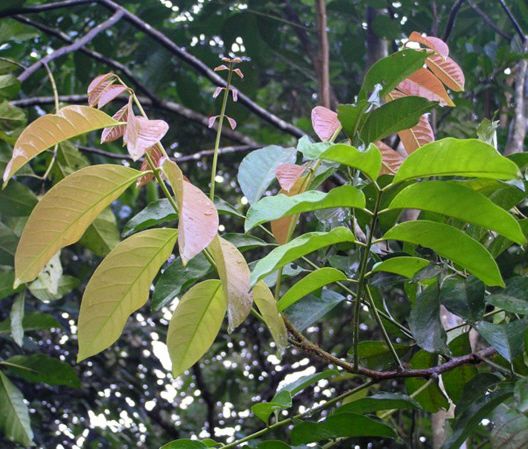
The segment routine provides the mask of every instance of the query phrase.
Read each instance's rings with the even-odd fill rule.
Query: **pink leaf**
[[[215,71],[219,71],[228,70],[228,67],[225,65],[223,64],[218,66],[213,69]]]
[[[420,147],[435,140],[435,136],[426,114],[421,116],[419,123],[412,128],[397,132],[399,136],[407,154],[410,154]]]
[[[222,87],[217,87],[214,92],[213,94],[213,98],[217,98],[220,93],[221,93],[224,88]]]
[[[237,124],[236,120],[226,115],[227,116],[225,116],[228,121],[231,128],[233,131],[236,128]]]
[[[214,126],[215,122],[218,117],[219,116],[211,116],[210,118],[209,116],[208,123],[208,127],[211,128]]]
[[[238,90],[233,88],[234,87],[229,88],[231,89],[232,97],[234,102],[237,102],[238,100]]]
[[[146,151],[149,155],[154,163],[154,167],[160,167],[162,164],[164,156],[162,152],[159,147],[156,145]],[[152,173],[148,173],[139,178],[136,184],[139,189],[144,186],[154,179],[154,175]],[[147,159],[145,158],[142,163],[140,169],[142,171],[146,171],[150,169],[150,167]]]
[[[242,71],[238,68],[237,68],[232,71],[236,74],[242,79],[244,78],[244,75]]]
[[[454,91],[459,92],[464,90],[465,81],[465,77],[463,72],[459,65],[452,59],[448,57],[444,59],[442,56],[432,55],[426,59],[426,65],[440,81],[446,85],[446,86]]]
[[[127,87],[119,84],[120,85],[110,85],[105,88],[101,93],[99,97],[97,106],[99,109],[112,101],[116,98],[121,94],[127,90]]]
[[[449,48],[447,44],[442,40],[436,37],[429,36],[423,35],[417,32],[412,32],[409,37],[409,40],[415,42],[419,43],[435,51],[440,55],[445,58],[447,58],[449,54]]]
[[[312,109],[311,117],[312,121],[312,126],[315,132],[319,138],[323,141],[329,140],[340,126],[337,114],[329,109],[322,106],[317,106]]]
[[[432,101],[436,101],[443,105],[454,106],[454,104],[441,81],[430,71],[425,68],[420,68],[397,86],[399,90],[408,95],[415,96],[420,96]]]
[[[305,167],[294,164],[286,163],[278,166],[275,171],[276,177],[281,187],[284,191],[289,192],[303,173],[304,173]]]
[[[100,96],[104,89],[113,83],[114,77],[114,73],[108,73],[101,75],[97,76],[89,85],[87,90],[88,100],[89,105],[93,107],[97,104]]]
[[[101,138],[101,144],[114,141],[120,138],[124,135],[126,129],[126,125],[122,125],[110,128],[106,128],[102,131]],[[128,105],[125,105],[116,112],[113,116],[114,119],[120,121],[126,121],[127,117]]]

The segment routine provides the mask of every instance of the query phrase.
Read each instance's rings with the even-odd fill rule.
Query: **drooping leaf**
[[[370,113],[361,128],[360,137],[364,143],[372,143],[382,139],[398,132],[398,131],[411,128],[418,124],[422,114],[432,109],[437,104],[424,98],[416,96],[406,96],[389,102],[374,110]]]
[[[422,348],[428,352],[435,353],[444,353],[449,352],[446,344],[447,336],[440,319],[440,310],[439,291],[438,284],[434,283],[426,288],[416,299],[415,304],[413,305],[409,319],[409,327],[417,344]]]
[[[179,217],[167,198],[163,198],[148,204],[144,209],[139,212],[126,223],[123,229],[123,236],[127,237],[136,232],[169,222],[174,221]]]
[[[413,153],[404,161],[394,179],[394,183],[415,178],[438,176],[458,176],[508,180],[517,178],[519,172],[515,163],[502,156],[491,146],[477,139],[462,139],[446,138],[425,145]]]
[[[375,145],[371,145],[364,151],[360,151],[351,146],[343,144],[337,144],[328,148],[325,152],[321,154],[320,159],[330,161],[336,162],[361,171],[374,180],[378,178],[381,168],[382,160],[380,151]]]
[[[372,437],[395,438],[396,434],[391,427],[371,418],[353,413],[342,413],[325,418],[323,421],[317,422],[305,421],[295,425],[291,433],[291,439],[293,444],[297,445],[339,438],[356,437]]]
[[[12,305],[10,313],[10,325],[11,335],[16,344],[21,347],[23,346],[24,332],[24,326],[23,324],[25,308],[25,294],[23,291],[17,295]]]
[[[310,295],[303,299],[303,301],[299,301],[290,307],[284,312],[295,327],[301,331],[307,328],[320,320],[341,303],[346,300],[346,296],[329,289],[323,289],[320,295]]]
[[[278,303],[278,307],[281,312],[291,306],[304,297],[326,285],[339,281],[343,281],[347,279],[346,275],[339,270],[329,267],[324,267],[310,273],[292,286],[281,298]]]
[[[81,169],[61,181],[49,190],[41,199],[31,214],[21,236],[15,257],[16,278],[19,283],[28,282],[34,279],[51,257],[62,248],[79,240],[89,226],[109,204],[118,198],[142,173],[130,168],[114,165],[96,165]]]
[[[94,107],[98,102],[101,95],[105,89],[113,83],[115,79],[115,75],[112,73],[105,73],[98,76],[92,80],[88,86],[87,90],[88,102],[90,106]]]
[[[492,230],[519,244],[525,243],[526,239],[519,224],[512,215],[494,203],[484,195],[472,189],[465,187],[462,183],[439,181],[428,181],[413,184],[400,191],[387,207],[391,209],[419,209],[434,212],[445,215]]]
[[[115,99],[120,95],[126,91],[127,91],[127,87],[120,84],[112,85],[106,87],[101,93],[98,99],[97,103],[97,107],[100,109]]]
[[[404,49],[388,56],[378,61],[370,67],[365,77],[359,96],[359,100],[366,100],[369,95],[374,89],[376,85],[380,85],[379,97],[384,97],[390,92],[402,81],[417,70],[422,67],[427,56],[427,52],[418,50]]]
[[[210,263],[202,253],[190,260],[185,267],[179,257],[167,267],[159,277],[156,283],[151,303],[152,309],[156,311],[170,304],[174,299],[208,274],[211,268]]]
[[[407,256],[398,256],[387,259],[373,266],[372,272],[387,272],[400,275],[404,277],[411,278],[419,271],[429,265],[429,261],[423,258]]]
[[[516,276],[507,280],[505,289],[494,293],[485,297],[486,303],[510,312],[524,315],[528,315],[528,278],[519,276]]]
[[[38,383],[42,382],[51,385],[63,385],[76,388],[80,387],[80,381],[75,371],[70,365],[55,358],[42,354],[34,354],[30,355],[16,355],[0,362],[7,370],[8,373],[16,376],[30,382]]]
[[[317,106],[312,109],[311,116],[312,126],[315,132],[320,139],[320,140],[325,141],[329,140],[334,134],[340,126],[339,121],[335,112],[325,107],[321,106]]]
[[[343,243],[347,242],[352,243],[356,241],[354,235],[348,228],[342,227],[337,227],[328,232],[311,232],[298,237],[289,242],[274,249],[267,255],[258,261],[251,275],[251,285],[253,285],[259,280],[287,264],[305,255],[322,248],[339,243]]]
[[[258,281],[253,290],[253,298],[277,346],[278,352],[282,354],[288,343],[288,335],[286,327],[277,307],[277,302],[269,288],[263,281]]]
[[[4,184],[24,165],[36,156],[52,146],[79,135],[102,128],[116,126],[119,122],[100,110],[86,106],[71,105],[60,109],[57,114],[50,114],[40,117],[25,128],[18,138],[15,144],[12,157],[6,168],[3,176]]]
[[[220,280],[206,280],[192,287],[181,299],[170,322],[167,337],[167,344],[172,363],[173,376],[176,377],[196,363],[209,348],[219,332],[227,307],[227,303]]]
[[[110,208],[106,208],[92,223],[81,238],[79,242],[82,245],[93,252],[96,256],[103,257],[107,255],[120,241],[119,231],[117,227],[116,217]]]
[[[528,328],[528,321],[524,320],[517,320],[509,323],[501,324],[493,324],[485,321],[481,321],[476,324],[476,329],[479,333],[502,357],[511,362],[515,357],[523,352],[524,346],[524,333]]]
[[[232,332],[237,327],[246,319],[250,312],[253,302],[249,284],[250,276],[250,270],[243,256],[237,248],[230,242],[216,235],[209,247],[212,256],[215,261],[217,270],[223,286],[225,298],[227,298],[228,332]]]
[[[431,55],[425,61],[427,66],[433,73],[440,80],[449,88],[456,92],[464,91],[465,79],[464,73],[458,64],[454,60],[449,57],[443,57],[439,55]]]
[[[14,384],[0,371],[0,428],[2,432],[8,439],[19,443],[28,448],[33,443],[33,433],[31,429],[29,414],[28,408],[24,402],[22,394]]]
[[[244,227],[246,232],[263,223],[279,219],[284,217],[317,210],[342,207],[353,208],[365,208],[365,199],[364,195],[361,191],[350,185],[346,185],[332,189],[327,193],[313,190],[304,192],[297,195],[290,196],[282,194],[265,197],[257,202],[248,210]]]
[[[359,399],[341,406],[335,410],[334,414],[351,413],[364,414],[371,413],[383,410],[387,410],[396,409],[400,410],[411,409],[421,409],[420,405],[409,396],[399,393],[379,393],[374,395]]]
[[[433,250],[439,255],[447,258],[460,265],[489,286],[504,286],[501,274],[495,261],[485,247],[462,231],[450,225],[426,220],[420,220],[401,223],[390,229],[384,236],[384,240],[398,240],[419,245]]]
[[[177,231],[173,229],[154,229],[135,234],[117,245],[96,269],[85,290],[81,304],[78,326],[78,338],[79,344],[78,361],[82,360],[104,350],[118,339],[130,315],[146,303],[152,281],[162,265],[171,254],[178,235]]]
[[[422,97],[432,101],[439,102],[441,106],[454,106],[454,104],[442,83],[432,72],[425,68],[421,68],[412,74],[398,85],[397,89],[406,95],[410,95]]]
[[[101,137],[101,144],[111,142],[123,137],[126,129],[126,125],[118,125],[110,128],[106,128],[102,130]],[[116,112],[112,117],[115,120],[121,122],[127,122],[128,105],[126,104]]]
[[[295,150],[280,147],[275,145],[271,145],[249,153],[242,161],[239,166],[237,178],[242,191],[250,204],[253,204],[261,198],[275,177],[275,172],[278,166],[287,163],[295,163]]]

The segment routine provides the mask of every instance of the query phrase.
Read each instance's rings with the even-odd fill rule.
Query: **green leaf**
[[[404,277],[411,278],[418,272],[429,265],[429,261],[420,257],[404,256],[396,256],[378,263],[373,266],[372,272],[386,272],[396,274]]]
[[[314,142],[307,136],[303,136],[298,142],[297,151],[301,152],[306,160],[313,160],[318,159],[322,152],[323,152],[329,147],[330,143],[328,142]]]
[[[166,223],[177,220],[178,216],[167,198],[163,198],[149,204],[142,210],[128,221],[124,227],[122,236],[127,237],[136,232]]]
[[[426,220],[420,220],[401,223],[392,228],[383,236],[383,240],[398,240],[419,245],[433,250],[439,255],[449,259],[461,266],[488,285],[493,286],[504,286],[501,274],[495,261],[485,247],[462,231],[450,225]]]
[[[71,105],[61,109],[55,114],[48,114],[40,117],[25,128],[18,138],[15,144],[12,158],[8,164],[3,176],[4,186],[15,173],[30,160],[50,147],[79,135],[95,130],[118,125],[120,123],[100,110],[86,106]]]
[[[227,303],[221,281],[217,280],[206,280],[192,287],[181,299],[170,322],[167,337],[167,344],[172,364],[173,377],[177,377],[197,362],[207,351],[214,341],[221,327],[222,321],[227,309]]]
[[[16,129],[25,125],[27,120],[24,111],[21,109],[11,105],[8,101],[2,101],[0,104],[0,131],[8,132]]]
[[[528,378],[524,377],[516,381],[514,389],[514,397],[517,410],[522,413],[526,413],[528,410]]]
[[[14,257],[18,243],[18,236],[7,226],[0,221],[0,265],[5,265],[12,266],[14,262]],[[3,285],[0,281],[0,286],[4,286]],[[0,287],[1,292],[2,287]]]
[[[14,76],[10,74],[6,74],[4,75],[0,75],[0,99],[8,99],[12,98],[16,96],[20,89],[20,81]]]
[[[341,406],[335,410],[334,414],[349,413],[365,414],[384,410],[399,409],[397,410],[414,409],[421,409],[420,405],[415,400],[408,396],[400,393],[390,393],[385,392],[359,399]]]
[[[487,341],[491,346],[495,348],[498,353],[510,362],[517,356],[523,352],[524,348],[524,333],[528,327],[528,322],[524,320],[517,320],[512,322],[503,324],[494,324],[484,321],[478,322],[475,327],[483,339]]]
[[[205,444],[201,442],[196,440],[184,439],[178,439],[180,440],[175,440],[164,445],[159,449],[205,449],[209,448]]]
[[[288,333],[283,319],[280,315],[277,302],[269,288],[263,281],[258,281],[253,290],[253,299],[259,310],[277,346],[278,352],[282,354],[288,343]]]
[[[422,67],[428,54],[426,51],[421,51],[409,49],[404,49],[388,56],[378,61],[371,66],[366,75],[361,89],[359,95],[359,100],[366,100],[369,95],[375,88],[378,83],[382,87],[378,96],[383,97],[390,93],[398,84],[420,68]]]
[[[162,265],[172,253],[178,235],[175,229],[154,229],[135,234],[117,245],[100,264],[89,281],[84,293],[79,314],[78,329],[79,350],[78,355],[79,361],[98,353],[107,348],[118,339],[130,315],[144,305],[148,299],[151,283]]]
[[[343,207],[350,208],[365,208],[365,196],[361,191],[350,185],[344,185],[333,189],[326,193],[314,190],[304,192],[296,195],[290,196],[283,194],[264,197],[250,207],[247,213],[246,220],[244,226],[246,232],[263,223],[276,220],[280,218],[323,209]]]
[[[422,97],[410,96],[393,100],[370,112],[360,130],[360,138],[365,143],[369,143],[377,141],[396,133],[402,130],[414,127],[419,121],[422,115],[432,109],[437,103],[428,100]]]
[[[493,448],[510,449],[519,449],[527,446],[528,442],[528,417],[520,413],[511,407],[505,404],[500,404],[493,412],[491,416],[493,427],[490,437],[491,444]]]
[[[435,353],[444,353],[449,352],[446,344],[447,336],[440,320],[440,306],[438,285],[435,281],[435,283],[427,287],[416,299],[415,303],[412,308],[409,320],[409,326],[416,343],[422,348],[428,352]]]
[[[190,260],[184,267],[180,257],[176,258],[161,274],[157,280],[152,298],[151,306],[153,310],[158,311],[163,307],[169,305],[174,299],[208,274],[211,268],[211,265],[202,253]]]
[[[440,303],[445,306],[448,310],[456,315],[472,322],[474,322],[481,319],[485,309],[484,299],[485,287],[481,281],[473,277],[466,278],[468,279],[449,278],[444,280],[441,286],[440,293]]]
[[[313,442],[324,441],[337,438],[360,437],[371,437],[396,438],[396,434],[389,426],[368,417],[352,413],[342,413],[344,414],[333,415],[320,422],[312,422],[306,421],[295,425],[291,433],[291,440],[294,445],[304,444]]]
[[[11,335],[16,344],[21,347],[23,346],[24,332],[24,328],[23,324],[25,303],[25,293],[21,291],[17,296],[14,301],[10,313],[10,323]]]
[[[373,180],[376,180],[381,170],[382,164],[382,157],[377,145],[369,145],[365,151],[360,151],[354,147],[343,144],[337,144],[328,148],[320,157],[323,160],[333,161],[361,171]]]
[[[54,183],[56,183],[73,173],[91,164],[86,157],[70,142],[66,141],[58,145],[56,161],[52,168],[51,173]]]
[[[491,146],[477,139],[464,139],[446,138],[432,142],[421,147],[406,158],[395,175],[393,182],[397,183],[410,179],[435,176],[459,176],[507,180],[519,177],[519,171],[515,163],[502,156]]]
[[[269,422],[269,418],[273,413],[278,411],[287,409],[292,406],[292,396],[290,392],[286,391],[282,391],[277,393],[271,401],[258,403],[253,405],[251,409],[254,415],[266,424]]]
[[[51,258],[62,248],[78,241],[92,222],[142,174],[138,170],[116,165],[95,165],[79,170],[61,181],[49,190],[41,199],[31,214],[22,233],[15,257],[16,278],[19,283],[28,282],[36,278],[41,270]]]
[[[371,341],[365,340],[358,343],[358,353],[360,364],[370,369],[382,370],[390,368],[394,365],[394,358],[390,349],[385,341]],[[411,349],[408,345],[400,343],[395,343],[393,345],[399,357],[403,357]],[[348,351],[352,356],[352,348]]]
[[[0,215],[7,217],[25,217],[29,215],[38,202],[38,200],[34,193],[26,186],[13,180],[5,189],[0,190]]]
[[[478,371],[474,365],[466,364],[457,367],[442,374],[442,381],[446,392],[453,402],[458,403],[462,396],[464,389],[469,382],[477,375]],[[462,356],[471,353],[472,351],[468,332],[464,332],[449,343],[449,348],[453,356]]]
[[[269,440],[271,441],[266,441],[262,442],[258,445],[256,449],[291,449],[291,447],[285,443],[281,441],[275,440]]]
[[[24,402],[22,394],[1,371],[0,374],[0,428],[4,434],[8,439],[19,443],[27,447],[33,444],[33,434],[30,423],[28,408]]]
[[[337,108],[338,118],[342,126],[345,133],[349,138],[354,139],[356,133],[360,126],[361,121],[365,119],[365,112],[370,104],[366,100],[362,100],[354,104],[340,104]]]
[[[65,275],[60,277],[57,290],[56,292],[51,292],[47,286],[39,279],[32,282],[29,286],[30,293],[41,301],[54,301],[62,298],[78,287],[80,283],[79,279],[72,276]]]
[[[63,385],[76,388],[80,387],[80,381],[75,370],[69,364],[43,354],[34,354],[30,355],[17,355],[0,362],[7,369],[9,373],[30,382],[38,383],[42,382],[51,385]]]
[[[80,240],[79,243],[93,252],[96,256],[103,257],[107,255],[120,241],[120,237],[115,216],[111,209],[112,208],[107,208],[98,216],[88,228]]]
[[[528,278],[517,276],[507,280],[505,289],[487,296],[485,298],[486,303],[493,305],[496,307],[500,308],[512,313],[516,313],[524,315],[528,315]]]
[[[296,151],[292,149],[288,149],[274,145],[271,145],[249,153],[242,161],[239,166],[238,175],[238,181],[244,195],[247,199],[249,204],[253,204],[261,198],[270,184],[275,178],[275,171],[278,166],[285,163],[295,163]]]
[[[315,232],[307,233],[294,239],[289,242],[274,249],[267,255],[258,261],[251,275],[251,284],[253,285],[259,280],[287,264],[305,255],[325,247],[340,243],[352,243],[356,241],[354,235],[348,228],[342,227],[337,227],[328,232]]]
[[[320,296],[310,295],[307,297],[288,308],[285,313],[296,328],[302,331],[314,323],[320,320],[338,305],[346,299],[345,296],[329,289],[323,289]]]
[[[36,312],[29,314],[25,314],[23,320],[22,324],[25,331],[48,330],[54,328],[60,329],[62,327],[60,323],[52,316],[48,314]],[[0,323],[0,333],[10,333],[10,320],[6,319]]]
[[[256,248],[269,246],[273,244],[267,242],[259,238],[250,235],[239,233],[225,233],[222,237],[237,247],[237,249],[243,252],[244,251]]]
[[[319,289],[324,286],[339,281],[344,281],[348,278],[342,271],[329,267],[324,267],[310,273],[291,287],[280,299],[278,303],[279,310],[282,311],[293,305],[298,301],[314,291]]]
[[[407,393],[413,397],[422,407],[426,411],[430,413],[434,413],[442,409],[448,410],[449,406],[449,402],[435,381],[424,387],[428,380],[417,378],[407,378],[405,382]],[[437,356],[420,349],[417,353],[415,353],[410,362],[411,368],[416,369],[429,368],[437,364]],[[416,395],[412,394],[422,388],[424,388],[421,392]]]
[[[14,272],[10,270],[4,272],[0,271],[0,300],[8,297],[18,291],[13,289],[14,277]]]
[[[439,213],[445,215],[495,231],[500,234],[519,244],[525,243],[526,239],[519,224],[512,215],[494,203],[481,193],[466,187],[462,183],[439,181],[429,181],[410,185],[398,193],[389,205],[387,209],[419,209]]]

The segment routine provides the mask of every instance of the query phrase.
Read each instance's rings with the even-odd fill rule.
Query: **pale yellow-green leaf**
[[[177,237],[177,230],[164,228],[147,230],[133,235],[116,246],[101,263],[90,280],[83,295],[79,317],[78,330],[79,351],[78,356],[79,361],[98,353],[107,348],[118,339],[130,315],[144,305],[148,298],[150,287],[154,278],[162,265],[172,253]]]
[[[26,127],[16,141],[11,159],[6,167],[3,177],[4,184],[24,165],[37,155],[59,143],[77,136],[95,130],[115,126],[120,123],[105,113],[97,109],[87,106],[72,105],[63,108],[56,114],[48,114],[39,118]]]
[[[222,282],[228,306],[228,331],[231,332],[245,320],[251,311],[252,303],[252,298],[250,290],[250,271],[246,261],[240,252],[233,244],[217,235],[210,244],[209,249],[215,261],[218,273]]]
[[[288,344],[288,333],[284,322],[278,310],[277,302],[274,297],[268,286],[261,279],[255,286],[253,290],[253,298],[277,346],[279,353],[282,353]]]
[[[172,372],[175,377],[181,374],[199,360],[209,349],[220,330],[223,318],[226,312],[227,304],[221,280],[206,280],[194,286],[183,295],[174,313],[169,326],[167,340],[168,349],[172,363]]]
[[[139,171],[122,166],[105,164],[83,168],[62,180],[48,191],[34,208],[23,230],[17,249],[15,257],[15,268],[17,284],[31,281],[36,278],[48,261],[62,248],[78,241],[95,218],[130,186],[141,175]]]
[[[27,447],[32,446],[33,434],[31,428],[28,408],[24,401],[23,395],[17,387],[11,383],[9,379],[0,371],[0,430],[9,440],[17,442]]]

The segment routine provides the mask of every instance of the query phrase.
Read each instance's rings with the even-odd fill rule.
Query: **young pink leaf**
[[[436,37],[423,35],[417,32],[413,31],[409,37],[409,41],[417,42],[433,50],[443,57],[447,58],[449,54],[449,48],[447,44],[442,40]]]
[[[242,80],[244,77],[244,75],[242,71],[238,68],[237,68],[233,70],[233,73],[237,74]]]
[[[126,129],[126,125],[121,125],[114,127],[110,128],[106,128],[102,131],[101,138],[101,144],[114,141],[120,138],[124,135]],[[121,108],[112,116],[114,119],[122,122],[127,120],[128,104]]]
[[[233,88],[234,87],[229,88],[231,89],[232,97],[234,102],[237,102],[238,100],[238,90]]]
[[[217,116],[212,116],[208,118],[208,127],[211,128],[214,126],[216,120],[219,116],[215,115]]]
[[[214,71],[218,71],[229,70],[227,66],[223,64],[218,66],[213,69]]]
[[[89,105],[93,107],[97,104],[100,96],[105,88],[112,84],[114,80],[114,73],[107,73],[102,75],[97,76],[89,85],[87,90],[88,100]]]
[[[153,162],[155,167],[160,167],[164,156],[162,152],[158,146],[156,144],[145,152],[149,155]],[[139,178],[136,184],[139,189],[144,186],[150,182],[154,179],[154,175],[152,173],[148,173]],[[150,169],[149,163],[146,158],[142,162],[140,169],[142,171],[146,171]]]
[[[407,154],[410,154],[420,147],[435,140],[434,133],[428,119],[427,114],[421,116],[419,123],[412,128],[400,131],[398,134]]]
[[[375,142],[376,146],[380,149],[382,156],[382,167],[381,174],[395,174],[403,162],[405,158],[399,153],[383,142],[381,141]]]
[[[224,88],[222,87],[216,87],[216,88],[213,94],[213,98],[217,98]]]
[[[231,128],[233,131],[236,128],[237,124],[236,120],[226,115],[227,116],[225,116],[228,121]]]
[[[437,101],[443,106],[454,106],[454,104],[441,81],[426,68],[420,68],[397,86],[398,89],[407,95],[416,96],[420,96],[432,101]]]
[[[426,59],[426,65],[441,82],[446,86],[456,92],[463,91],[465,83],[465,77],[463,72],[459,65],[452,59],[448,57],[444,59],[442,56],[432,55]]]
[[[317,106],[312,109],[311,118],[312,122],[312,126],[315,132],[320,139],[320,140],[325,141],[329,140],[334,134],[340,125],[338,118],[336,113],[325,107],[321,106]]]
[[[278,166],[275,171],[276,177],[281,187],[284,191],[289,192],[295,184],[299,177],[304,173],[305,167],[294,164],[286,163]]]
[[[99,109],[112,101],[120,95],[127,90],[127,87],[119,84],[117,85],[110,85],[105,88],[101,93],[98,100],[97,106]]]

